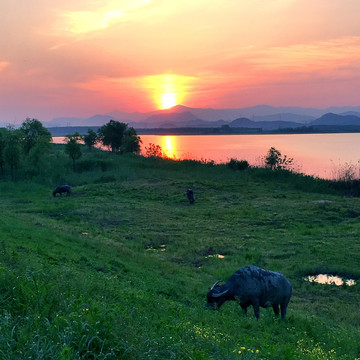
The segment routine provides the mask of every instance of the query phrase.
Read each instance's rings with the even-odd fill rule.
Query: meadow
[[[285,171],[256,168],[235,171],[224,164],[218,165],[204,161],[178,161],[145,157],[129,154],[117,155],[97,150],[87,151],[77,163],[75,173],[61,146],[54,146],[53,161],[30,178],[16,177],[12,180],[3,177],[0,183],[1,206],[0,235],[0,358],[5,360],[28,359],[191,359],[195,360],[280,359],[360,359],[360,283],[360,198],[346,195],[327,181]],[[251,264],[281,272],[293,283],[293,293],[285,322],[275,318],[272,309],[261,309],[259,321],[254,316],[251,307],[245,316],[235,302],[226,303],[219,311],[205,310],[206,293],[216,280],[225,280],[240,267]],[[305,275],[329,273],[357,280],[354,286],[325,285],[304,281]],[[72,196],[52,196],[54,186],[68,182],[72,187]],[[186,197],[186,188],[193,188],[196,203],[190,205]]]

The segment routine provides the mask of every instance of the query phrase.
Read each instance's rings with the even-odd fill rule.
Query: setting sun
[[[158,75],[148,76],[144,78],[143,86],[151,91],[151,95],[156,103],[158,108],[163,109],[167,109],[182,103],[188,96],[191,89],[196,78],[192,77],[185,76],[173,74],[162,74]]]
[[[161,97],[161,108],[163,109],[167,109],[177,105],[177,98],[176,93],[163,93]]]

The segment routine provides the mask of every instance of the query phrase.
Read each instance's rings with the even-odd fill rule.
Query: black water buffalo
[[[66,185],[62,185],[57,187],[56,188],[53,192],[53,195],[55,198],[56,194],[60,194],[61,197],[62,193],[67,193],[65,194],[70,195],[71,187],[72,186]]]
[[[229,278],[225,284],[219,285],[220,280],[215,283],[207,294],[207,302],[206,307],[215,308],[220,308],[223,303],[229,300],[237,300],[245,313],[248,306],[252,305],[257,319],[260,315],[260,307],[265,307],[272,306],[275,314],[279,316],[279,304],[281,309],[281,318],[285,319],[288,304],[292,294],[292,286],[288,279],[281,273],[262,269],[256,266],[247,266],[238,270]]]
[[[192,189],[187,189],[187,193],[186,191],[187,197],[188,199],[190,204],[193,204],[194,202],[194,194]]]

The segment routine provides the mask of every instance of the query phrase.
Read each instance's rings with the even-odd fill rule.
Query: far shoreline
[[[295,134],[319,134],[323,133],[325,134],[348,133],[360,133],[360,126],[342,125],[333,126],[331,125],[322,125],[320,126],[305,126],[298,128],[288,128],[273,130],[264,130],[260,128],[234,128],[225,126],[222,127],[210,128],[143,128],[135,129],[138,135],[219,135],[254,135],[277,134],[282,134],[286,135]],[[77,132],[81,135],[87,134],[89,129],[91,129],[96,132],[101,126],[67,126],[65,127],[49,127],[48,129],[53,137],[66,136]]]

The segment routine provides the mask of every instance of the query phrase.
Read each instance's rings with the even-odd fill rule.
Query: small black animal
[[[220,308],[225,301],[232,300],[237,300],[245,314],[247,311],[247,307],[251,305],[253,306],[255,317],[259,319],[260,313],[259,307],[265,307],[272,306],[275,314],[279,316],[279,304],[281,311],[281,318],[285,319],[288,304],[292,294],[292,286],[288,279],[281,273],[262,269],[256,266],[247,266],[238,270],[229,278],[225,284],[219,285],[220,280],[215,283],[207,294],[207,302],[206,307],[215,308]]]
[[[192,189],[187,189],[187,193],[186,191],[187,197],[188,199],[190,204],[194,204],[194,194]]]
[[[67,193],[67,195],[70,195],[71,187],[72,186],[66,185],[62,185],[57,187],[56,188],[53,192],[53,195],[55,198],[56,194],[62,195],[62,193]]]

